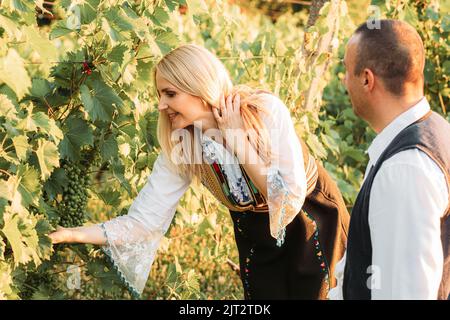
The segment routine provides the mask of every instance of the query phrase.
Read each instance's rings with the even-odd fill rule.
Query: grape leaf
[[[11,207],[14,212],[21,212],[32,203],[37,204],[39,193],[40,195],[40,185],[38,172],[27,164],[18,166],[17,173],[9,177],[6,183],[2,181],[0,184],[1,197],[7,200],[11,201]]]
[[[55,197],[63,192],[63,186],[68,185],[69,181],[65,173],[64,169],[60,168],[56,168],[52,173],[49,179],[45,182],[44,189],[46,193],[50,199],[55,199]],[[47,214],[48,214],[49,210],[46,210]]]
[[[50,259],[52,252],[53,252],[51,239],[47,236],[53,229],[52,227],[47,220],[43,219],[39,219],[36,224],[36,225],[35,229],[38,235],[39,243],[37,250],[40,257],[45,260]]]
[[[133,85],[136,90],[146,90],[144,89],[148,87],[148,85],[152,80],[153,63],[151,62],[146,63],[142,60],[139,60],[137,64],[136,71],[137,69],[137,76],[136,81],[134,81]]]
[[[119,45],[114,47],[108,55],[108,60],[112,61],[110,62],[115,62],[119,64],[120,65],[122,65],[124,56],[124,52],[128,50],[128,47],[125,45],[121,44]]]
[[[87,145],[93,145],[94,138],[92,129],[85,120],[75,117],[71,117],[66,120],[66,124],[63,130],[65,133],[64,138],[59,145],[59,149],[61,158],[67,158],[76,161],[80,159],[79,152],[81,147]]]
[[[0,94],[0,115],[5,117],[8,120],[17,120],[17,111],[15,107],[11,101],[10,101],[6,95],[2,94]]]
[[[125,166],[118,161],[116,161],[112,163],[112,172],[114,176],[118,179],[122,187],[127,191],[130,196],[132,192],[131,190],[131,186],[127,179],[125,177]]]
[[[49,35],[49,39],[52,40],[59,37],[66,35],[72,32],[74,32],[75,31],[67,27],[67,23],[63,20],[59,20],[61,21],[57,21],[53,26]]]
[[[163,7],[156,7],[153,12],[152,14],[148,14],[148,16],[152,21],[154,24],[159,26],[164,27],[164,24],[170,19],[168,14],[164,9]]]
[[[100,1],[101,0],[85,0],[79,5],[81,17],[81,23],[83,24],[87,24],[93,21],[97,16],[97,11]]]
[[[19,100],[23,98],[28,91],[29,87],[31,87],[31,80],[25,67],[23,59],[19,55],[15,49],[10,48],[6,56],[0,58],[0,81],[5,83],[14,91],[17,96]]]
[[[118,145],[116,140],[114,136],[111,136],[103,142],[100,146],[100,153],[103,160],[106,161],[115,157],[118,153]]]
[[[21,33],[18,27],[18,25],[4,15],[0,14],[0,26],[5,30],[8,35],[9,38],[14,39],[20,39],[21,35]]]
[[[13,144],[15,148],[17,156],[19,160],[26,160],[27,156],[27,153],[30,149],[31,148],[28,143],[28,139],[26,135],[21,135],[12,138]]]
[[[5,300],[9,298],[9,297],[12,293],[12,287],[13,283],[12,272],[10,264],[6,262],[0,260],[0,300]]]
[[[57,145],[64,136],[63,133],[59,127],[56,124],[54,120],[49,118],[45,113],[41,112],[37,112],[32,115],[32,119],[33,119],[36,126],[42,129],[42,131],[49,135],[54,140]]]
[[[38,148],[36,151],[36,155],[37,155],[41,172],[41,178],[43,182],[48,178],[55,167],[59,167],[59,154],[58,150],[56,146],[53,142],[47,141],[43,139],[38,139]]]
[[[130,18],[129,18],[125,15],[123,13],[119,8],[115,7],[104,13],[104,16],[107,18],[109,25],[114,26],[120,31],[133,31],[133,27],[134,27]]]
[[[56,61],[57,57],[57,52],[55,47],[51,41],[41,36],[35,27],[31,26],[27,26],[22,28],[22,29],[26,36],[27,45],[37,52],[43,61],[43,62],[47,64],[51,62]]]
[[[18,169],[17,175],[20,179],[20,182],[18,186],[18,191],[21,195],[22,201],[22,206],[27,207],[33,203],[37,203],[38,196],[40,193],[40,184],[39,180],[38,173],[34,168],[30,167],[26,164],[27,165],[20,165]]]
[[[86,110],[93,121],[98,121],[96,120],[107,122],[112,120],[112,115],[115,109],[115,106],[122,106],[123,102],[121,98],[114,92],[115,91],[101,80],[94,80],[91,85],[92,93],[86,85],[82,85],[80,89],[81,93],[81,99],[83,103]]]
[[[178,45],[179,41],[178,37],[173,32],[169,30],[165,31],[157,30],[155,33],[156,36],[155,41],[158,46],[163,54],[164,54],[168,53],[171,49]]]
[[[110,205],[116,207],[120,205],[121,200],[120,196],[121,196],[120,192],[116,191],[107,190],[99,193],[98,194],[105,204]]]
[[[186,0],[189,10],[190,14],[195,15],[196,15],[204,13],[208,13],[208,7],[204,0]]]
[[[37,265],[40,263],[40,259],[36,251],[38,247],[38,238],[35,228],[34,230],[35,220],[31,215],[25,222],[19,214],[14,214],[8,211],[4,215],[4,226],[2,231],[12,248],[15,266],[32,261]]]
[[[102,18],[102,29],[109,37],[111,41],[112,46],[116,46],[117,43],[127,40],[129,38],[126,32],[120,32],[114,25],[110,24],[106,18]]]
[[[186,3],[186,1],[184,0],[164,0],[165,4],[168,8],[170,11],[174,11],[177,7],[177,6],[181,5],[185,5]]]
[[[45,79],[35,78],[32,81],[32,86],[30,92],[30,94],[34,97],[41,98],[41,99],[48,95],[51,91],[50,82]]]
[[[5,6],[9,9],[9,12],[15,11],[19,11],[23,13],[28,12],[32,10],[34,10],[34,3],[30,1],[18,0],[10,0],[6,1],[3,1]]]

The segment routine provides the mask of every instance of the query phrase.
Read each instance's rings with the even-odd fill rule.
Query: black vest
[[[370,170],[357,197],[351,216],[348,239],[347,253],[343,286],[343,299],[371,299],[371,291],[367,286],[367,280],[372,275],[369,267],[372,263],[372,247],[368,216],[369,210],[370,193],[374,179],[383,162],[399,152],[409,149],[418,149],[424,152],[436,162],[445,174],[447,183],[450,191],[450,124],[442,117],[434,112],[430,112],[425,116],[400,132],[383,152],[377,162]],[[444,254],[444,266],[441,284],[436,297],[440,299],[448,299],[450,288],[450,259],[449,255],[450,239],[450,223],[448,218],[450,213],[450,204],[441,220],[441,237]]]

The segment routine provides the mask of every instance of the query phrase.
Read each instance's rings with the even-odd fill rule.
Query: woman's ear
[[[211,104],[209,104],[206,100],[202,99],[202,103],[204,107],[205,110],[212,111],[212,107]]]

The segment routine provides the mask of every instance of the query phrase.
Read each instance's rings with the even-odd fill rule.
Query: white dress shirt
[[[140,295],[144,289],[159,243],[171,224],[179,201],[192,182],[188,179],[180,176],[171,169],[165,156],[161,152],[157,158],[147,182],[131,205],[127,215],[115,218],[98,225],[102,228],[107,239],[107,244],[101,248],[111,259],[123,280],[134,294]],[[307,187],[303,156],[300,142],[296,134],[289,110],[279,98],[269,94],[263,94],[264,105],[272,115],[261,114],[261,118],[269,132],[273,154],[272,163],[267,174],[268,202],[271,225],[271,235],[282,241],[283,231],[301,209],[305,200]],[[208,139],[203,139],[201,143],[203,151],[216,159],[227,159],[227,153],[222,144]],[[237,181],[242,173],[235,157],[228,165],[223,166],[232,185]],[[245,194],[235,196],[244,199]],[[239,187],[233,190],[239,192]]]
[[[401,151],[383,162],[374,180],[370,194],[369,211],[369,223],[372,248],[371,293],[372,299],[436,299],[443,271],[443,250],[441,240],[441,220],[448,205],[448,190],[444,174],[437,164],[425,153],[417,149]],[[371,167],[375,165],[382,153],[399,133],[406,127],[424,116],[430,109],[428,102],[424,97],[420,102],[396,118],[376,136],[368,150],[370,160],[365,173],[365,180]],[[329,299],[343,299],[342,289],[346,255],[335,267],[335,274],[338,285],[329,292]]]

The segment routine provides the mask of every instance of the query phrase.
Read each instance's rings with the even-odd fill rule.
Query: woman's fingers
[[[226,103],[227,103],[227,112],[233,112],[233,95],[229,94],[231,95],[228,95]]]
[[[234,96],[233,103],[233,111],[235,112],[239,112],[240,110],[240,96],[241,95],[237,94]]]
[[[236,113],[240,114],[240,106],[241,102],[239,93],[234,95],[231,94],[226,97],[222,94],[219,100],[219,104],[220,112],[217,108],[213,108],[213,112],[215,117],[217,121],[221,121],[221,123],[228,121],[229,121],[228,117],[234,113]]]
[[[49,239],[50,238],[52,242],[52,244],[57,244],[61,242],[61,240],[60,231],[55,231],[57,232],[54,232],[48,235]]]
[[[221,123],[222,120],[220,114],[219,116],[219,112],[217,108],[213,107],[212,110],[216,120],[219,123]]]
[[[224,95],[222,95],[221,104],[221,116],[225,118],[227,115],[227,105],[228,97],[227,97],[226,101]]]
[[[47,236],[50,238],[51,238],[53,244],[57,244],[62,242],[66,242],[67,238],[67,234],[70,232],[67,229],[60,226],[57,226],[56,231],[55,231]]]

